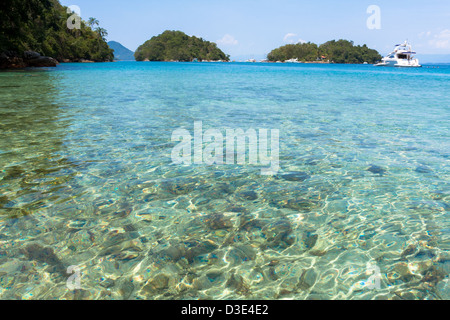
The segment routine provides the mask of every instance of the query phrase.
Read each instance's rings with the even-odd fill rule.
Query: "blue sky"
[[[321,0],[219,0],[131,0],[126,2],[122,0],[61,0],[62,5],[76,5],[80,7],[82,18],[96,17],[109,34],[108,39],[118,41],[133,51],[142,43],[165,30],[180,30],[190,35],[195,35],[217,43],[221,49],[235,58],[264,56],[272,49],[285,44],[301,41],[311,41],[319,44],[332,39],[345,39],[352,40],[357,44],[366,44],[384,54],[388,53],[394,45],[407,39],[412,43],[417,51],[424,54],[450,54],[450,0],[444,0],[377,0]],[[381,10],[381,29],[368,29],[367,20],[372,15],[366,12],[370,5],[377,5]]]

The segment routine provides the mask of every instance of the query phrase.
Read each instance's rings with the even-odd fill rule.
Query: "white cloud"
[[[422,32],[418,34],[419,38],[423,38],[428,39],[428,46],[437,49],[450,49],[450,29],[445,29],[443,30],[442,30],[438,33],[433,33],[430,31],[426,32]]]
[[[238,45],[238,41],[231,35],[227,34],[222,38],[223,39],[217,40],[217,44],[221,45],[225,45],[230,46]]]
[[[283,42],[288,42],[290,38],[298,36],[297,35],[293,33],[289,33],[287,34],[286,34],[283,40],[285,41]]]
[[[422,32],[417,35],[421,38],[425,37],[429,37],[431,35],[431,31],[427,31],[429,32]]]
[[[284,41],[285,42],[290,44],[301,43],[306,43],[306,41],[302,39],[298,39],[297,41],[292,38],[297,37],[297,34],[291,33],[289,33],[285,35],[283,39]]]
[[[446,29],[444,30],[443,30],[439,33],[433,36],[433,39],[430,40],[429,43],[432,47],[439,49],[450,49],[450,29]]]

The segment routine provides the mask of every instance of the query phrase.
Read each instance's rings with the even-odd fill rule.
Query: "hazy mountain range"
[[[135,61],[134,52],[125,47],[121,44],[119,42],[113,41],[109,41],[108,44],[110,48],[114,50],[114,54],[115,58],[114,59],[118,61]]]

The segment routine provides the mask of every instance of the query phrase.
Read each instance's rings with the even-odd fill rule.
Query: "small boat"
[[[402,44],[396,45],[394,51],[390,53],[390,54],[383,58],[381,62],[374,66],[398,67],[423,67],[419,64],[419,60],[413,56],[417,53],[412,50],[412,46],[406,41]]]

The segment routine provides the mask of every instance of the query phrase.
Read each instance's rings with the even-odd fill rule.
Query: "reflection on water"
[[[375,70],[360,66],[296,66],[229,64],[191,64],[116,63],[87,65],[65,64],[54,70],[0,73],[0,299],[411,299],[448,299],[449,250],[448,123],[443,117],[449,106],[443,89],[450,80],[449,70],[430,71],[423,69],[415,82],[407,71]],[[274,177],[261,176],[260,168],[252,166],[176,166],[171,164],[172,132],[181,127],[193,132],[194,121],[203,121],[205,129],[250,128],[281,129],[280,156],[282,171]],[[81,290],[68,290],[66,269],[77,265],[81,272]],[[380,269],[380,288],[371,289],[369,264]],[[411,87],[407,101],[401,94],[404,83]]]
[[[70,124],[70,116],[66,114],[62,106],[57,104],[52,97],[56,94],[55,84],[51,80],[48,72],[28,72],[0,73],[0,82],[9,84],[0,87],[0,162],[1,166],[0,179],[1,192],[0,199],[0,218],[12,224],[15,219],[38,212],[42,208],[48,208],[74,194],[69,182],[76,173],[76,164],[71,161],[64,156],[64,139],[67,128]]]

